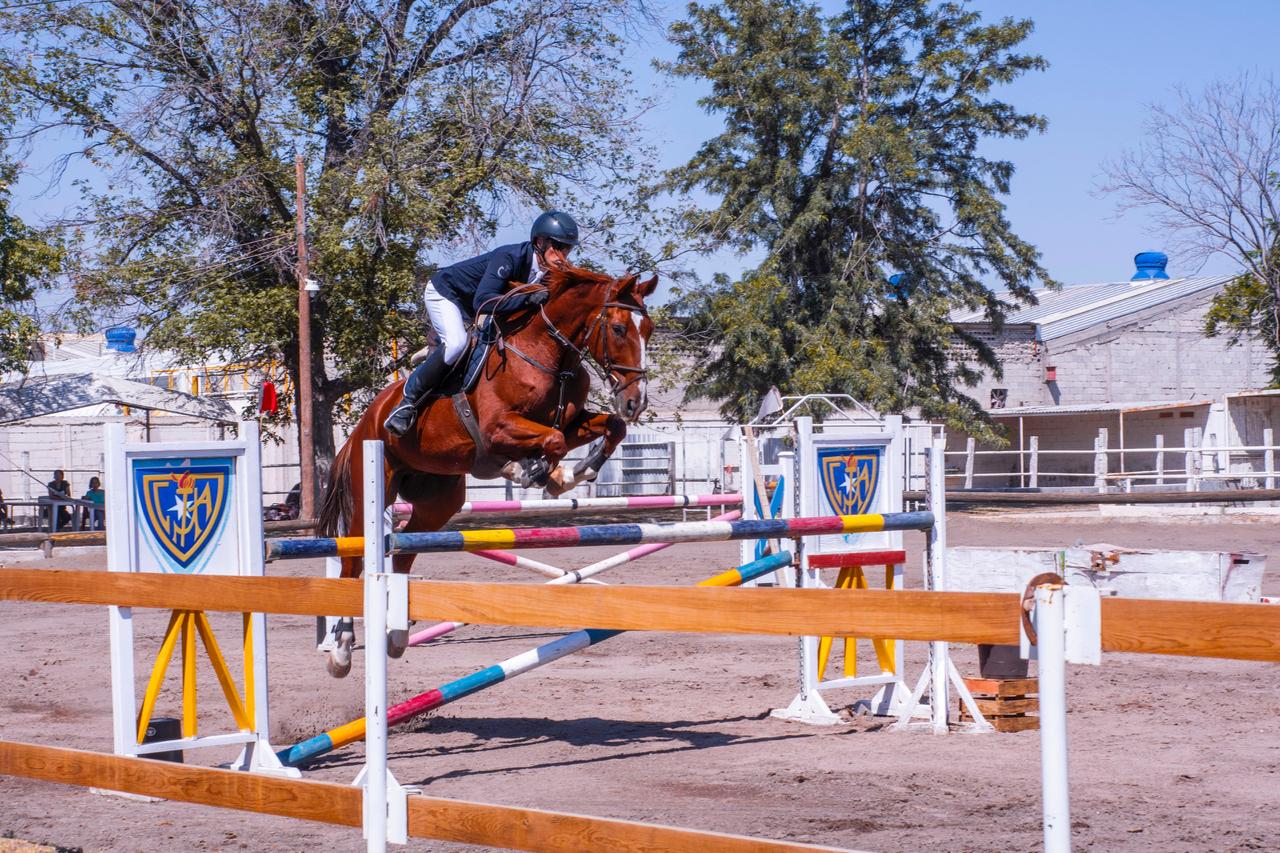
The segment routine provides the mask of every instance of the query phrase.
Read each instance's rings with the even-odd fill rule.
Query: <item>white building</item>
[[[995,448],[977,446],[972,459],[963,452],[973,442],[961,433],[951,435],[949,463],[956,483],[978,488],[1031,487],[1168,487],[1185,485],[1188,475],[1223,475],[1204,487],[1218,488],[1255,482],[1249,474],[1264,470],[1266,454],[1260,447],[1273,442],[1273,427],[1280,418],[1280,395],[1261,389],[1270,381],[1270,351],[1256,339],[1231,347],[1225,337],[1206,338],[1204,327],[1211,301],[1235,276],[1168,277],[1164,254],[1146,251],[1135,258],[1137,270],[1129,280],[1070,286],[1037,293],[1039,304],[1012,313],[1001,328],[995,329],[976,312],[958,314],[952,319],[993,348],[1003,367],[1002,378],[987,371],[975,392],[995,421],[1006,428],[1012,453],[991,454]],[[1190,473],[1186,468],[1190,451],[1196,452]]]

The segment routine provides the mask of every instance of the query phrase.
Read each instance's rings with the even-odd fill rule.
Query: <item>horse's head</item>
[[[647,407],[647,346],[654,328],[644,301],[656,290],[657,276],[641,282],[635,274],[618,279],[571,268],[549,274],[548,284],[552,291],[552,300],[548,307],[565,305],[571,301],[558,297],[574,294],[573,307],[586,332],[581,345],[594,360],[609,383],[617,413],[634,422]]]

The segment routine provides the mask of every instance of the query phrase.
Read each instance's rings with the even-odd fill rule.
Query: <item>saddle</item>
[[[478,479],[493,479],[503,476],[503,470],[510,460],[494,457],[489,450],[467,396],[477,385],[489,353],[497,342],[497,336],[473,327],[469,331],[467,344],[462,355],[445,376],[439,386],[428,396],[428,400],[443,397],[451,398],[455,412],[478,450],[471,474]],[[433,330],[430,335],[428,345],[411,356],[411,364],[415,365],[425,360],[440,343],[439,337]]]
[[[471,328],[468,333],[468,340],[463,353],[446,374],[443,380],[429,395],[429,399],[468,393],[473,390],[478,382],[485,360],[497,340],[487,335],[485,331]],[[427,359],[442,343],[433,329],[429,335],[427,345],[413,354],[410,359],[410,365],[414,367]]]

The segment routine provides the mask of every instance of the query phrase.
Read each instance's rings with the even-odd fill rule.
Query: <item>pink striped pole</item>
[[[617,566],[639,559],[670,547],[672,543],[647,543],[573,571],[555,570],[561,572],[560,576],[551,578],[547,584],[569,584],[578,583]],[[427,628],[410,636],[408,642],[410,646],[422,645],[454,631],[467,623],[460,622],[442,622]],[[476,554],[514,566],[520,566],[520,561],[535,562],[508,552],[496,551],[477,551]],[[715,517],[715,521],[727,521],[741,518],[740,510],[734,510]],[[547,568],[555,569],[545,564],[539,564]]]
[[[569,514],[595,510],[628,511],[648,509],[674,509],[742,505],[742,495],[736,494],[641,496],[624,497],[570,498],[538,500],[494,501],[469,501],[457,512],[458,516],[504,513],[533,512],[552,514]],[[393,513],[398,516],[406,516],[412,513],[412,504],[401,502],[392,505]]]

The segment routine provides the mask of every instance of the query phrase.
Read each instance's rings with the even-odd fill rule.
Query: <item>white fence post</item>
[[[1193,428],[1185,428],[1183,442],[1185,481],[1185,491],[1196,491],[1195,478],[1195,453],[1193,449],[1195,442]]]
[[[1194,485],[1193,492],[1197,492],[1201,491],[1201,476],[1204,472],[1203,465],[1203,456],[1201,456],[1201,448],[1204,443],[1204,430],[1198,427],[1192,430],[1192,470],[1196,471],[1196,479],[1193,480]]]
[[[945,441],[937,438],[926,452],[928,478],[929,508],[934,514],[934,525],[929,529],[926,552],[929,586],[932,591],[946,591],[948,586],[946,567],[946,551],[947,547],[945,503]],[[949,653],[948,643],[936,641],[930,644],[930,675],[931,679],[930,706],[933,732],[943,734],[948,733],[949,703],[947,684]],[[970,459],[972,459],[972,439],[970,439]]]
[[[969,490],[973,489],[975,452],[976,442],[973,437],[969,437],[966,441],[965,473],[964,488]]]
[[[1029,488],[1038,488],[1038,436],[1031,436],[1029,440]]]
[[[364,441],[363,446],[363,469],[365,500],[363,525],[364,545],[364,588],[366,753],[363,777],[363,823],[369,853],[385,853],[388,839],[389,806],[388,800],[387,737],[387,615],[389,598],[384,535],[383,446],[380,441]]]
[[[1164,485],[1164,437],[1162,432],[1155,436],[1155,467],[1156,485]]]
[[[1273,431],[1271,428],[1265,428],[1263,432],[1265,478],[1264,484],[1267,489],[1275,489],[1274,464]]]
[[[1065,590],[1060,586],[1042,585],[1036,589],[1035,623],[1038,640],[1036,651],[1040,697],[1040,738],[1042,769],[1043,825],[1044,849],[1047,853],[1069,853],[1071,845],[1066,707],[1066,682]]]
[[[1108,467],[1107,451],[1108,443],[1108,428],[1100,428],[1095,443],[1095,457],[1094,464],[1095,486],[1099,493],[1105,493],[1107,489],[1106,478]]]

